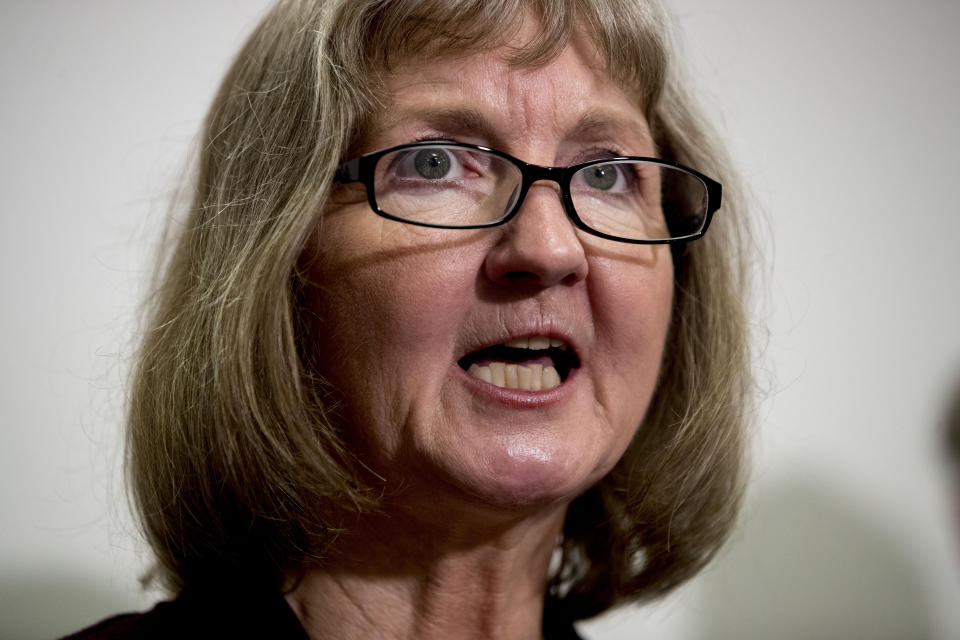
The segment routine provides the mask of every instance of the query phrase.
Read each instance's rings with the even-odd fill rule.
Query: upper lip
[[[577,340],[567,333],[552,328],[542,327],[544,328],[521,329],[507,332],[502,335],[485,340],[479,341],[460,353],[457,357],[457,362],[474,353],[487,348],[501,345],[513,340],[542,336],[563,341],[578,361],[582,362],[582,352]]]

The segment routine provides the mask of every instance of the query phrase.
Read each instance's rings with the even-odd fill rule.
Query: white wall
[[[960,94],[955,67],[960,58],[960,4],[950,2],[675,0],[671,5],[685,33],[691,68],[760,205],[765,289],[756,323],[763,343],[756,362],[769,393],[761,405],[756,437],[754,479],[741,527],[712,569],[666,601],[584,626],[586,635],[600,638],[952,638],[960,636],[960,534],[953,522],[937,427],[951,386],[960,383],[960,212],[954,151],[960,147]],[[144,559],[125,508],[118,466],[123,379],[131,349],[136,302],[152,245],[200,119],[227,62],[266,5],[265,0],[27,2],[0,1],[0,261],[2,380],[0,392],[0,638],[46,638],[119,610],[146,607],[152,597],[138,594],[136,578]]]

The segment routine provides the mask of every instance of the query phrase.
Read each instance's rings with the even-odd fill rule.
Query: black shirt
[[[185,593],[173,601],[158,603],[151,611],[114,616],[66,637],[62,640],[106,640],[134,638],[139,640],[232,638],[268,638],[272,640],[309,640],[307,635],[293,611],[280,593],[268,593],[256,590],[230,590],[226,596],[221,590],[214,595],[210,593]],[[571,623],[552,619],[544,622],[544,636],[549,640],[582,640]]]
[[[266,594],[262,592],[231,590],[229,597],[186,592],[173,601],[158,603],[151,611],[114,616],[69,636],[63,640],[105,640],[135,638],[144,640],[210,638],[266,638],[280,640],[309,640],[298,619],[280,593]]]

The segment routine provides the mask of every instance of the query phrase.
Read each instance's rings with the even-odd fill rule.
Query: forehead
[[[468,130],[494,144],[504,137],[563,137],[574,131],[579,135],[607,133],[631,136],[650,144],[649,126],[637,99],[626,92],[610,78],[589,39],[575,36],[552,60],[535,66],[519,66],[512,62],[517,47],[510,44],[467,55],[457,55],[440,51],[419,56],[396,66],[383,79],[383,107],[374,117],[369,130],[374,138],[390,144],[410,141],[394,138],[420,126],[457,133]]]

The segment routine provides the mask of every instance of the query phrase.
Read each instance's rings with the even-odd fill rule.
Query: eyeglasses
[[[459,229],[487,228],[505,224],[517,214],[531,185],[542,180],[557,182],[566,215],[576,227],[588,233],[614,241],[641,244],[659,244],[691,241],[703,235],[721,203],[721,184],[694,170],[663,160],[644,157],[609,157],[562,167],[545,167],[527,163],[502,152],[481,146],[456,143],[421,142],[405,144],[365,154],[340,165],[336,178],[341,183],[363,182],[372,211],[385,218],[424,227]]]

